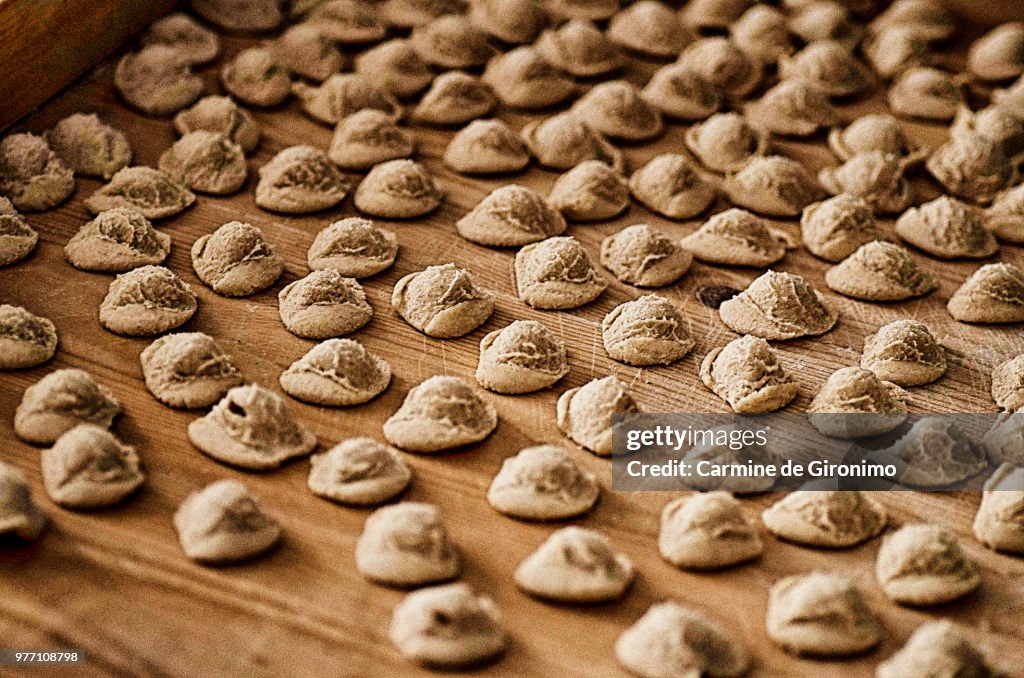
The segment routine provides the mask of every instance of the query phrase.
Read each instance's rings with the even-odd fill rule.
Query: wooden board
[[[138,356],[149,340],[114,336],[98,326],[97,310],[111,276],[76,271],[63,261],[61,247],[88,217],[82,202],[100,183],[81,179],[72,200],[51,213],[28,216],[43,238],[31,259],[0,271],[0,301],[22,305],[55,321],[62,341],[56,360],[40,368],[0,375],[0,449],[4,458],[24,470],[53,523],[49,533],[31,549],[0,549],[0,632],[7,647],[84,648],[90,660],[84,675],[330,675],[353,676],[430,675],[402,661],[386,639],[391,610],[404,594],[364,582],[353,567],[353,545],[369,512],[338,507],[311,496],[305,485],[309,462],[298,461],[274,473],[250,474],[223,467],[194,450],[184,429],[198,414],[172,411],[158,404],[142,385]],[[614,281],[596,302],[571,313],[528,310],[514,295],[509,274],[513,252],[479,247],[457,237],[453,224],[492,188],[512,180],[546,193],[557,174],[533,167],[523,175],[490,181],[452,175],[439,160],[452,132],[415,127],[421,159],[449,195],[441,210],[425,219],[385,224],[398,232],[402,248],[396,266],[364,284],[377,315],[356,337],[391,363],[396,377],[388,391],[368,405],[350,409],[320,409],[289,401],[292,410],[319,435],[322,450],[350,435],[376,435],[411,386],[436,373],[473,379],[481,336],[518,318],[540,319],[569,344],[572,373],[550,392],[514,397],[486,394],[501,414],[499,429],[488,441],[461,452],[430,457],[406,456],[417,476],[405,499],[437,503],[465,558],[464,580],[493,597],[505,614],[512,641],[507,657],[478,674],[500,676],[621,676],[611,650],[617,635],[655,602],[672,597],[710,611],[747,640],[757,660],[751,676],[867,676],[923,622],[947,616],[965,624],[1013,676],[1024,672],[1024,561],[984,550],[969,532],[978,495],[895,493],[881,496],[895,523],[940,520],[962,537],[966,550],[982,564],[984,587],[964,602],[923,611],[901,608],[881,600],[872,576],[879,540],[839,553],[801,548],[770,538],[760,562],[713,575],[680,572],[659,558],[656,546],[659,511],[674,493],[604,493],[596,509],[577,524],[602,530],[633,560],[640,574],[635,586],[621,603],[587,607],[549,605],[525,597],[510,583],[514,569],[554,528],[509,520],[490,509],[483,495],[503,459],[539,441],[564,444],[609,487],[610,464],[570,444],[555,427],[554,402],[562,391],[613,372],[627,383],[642,407],[650,411],[726,411],[698,379],[697,366],[707,351],[735,337],[693,294],[703,284],[745,286],[759,271],[696,265],[680,283],[660,291],[686,310],[697,345],[692,354],[670,368],[638,369],[612,362],[603,351],[598,323],[606,312],[642,292]],[[281,287],[306,273],[305,253],[316,232],[336,218],[355,214],[350,200],[328,213],[304,217],[273,216],[254,207],[252,175],[243,191],[227,200],[202,197],[191,211],[160,225],[175,241],[168,265],[194,287],[201,299],[199,312],[184,329],[211,333],[234,357],[248,379],[276,389],[279,373],[313,345],[286,332],[277,315],[276,296]],[[61,510],[44,498],[36,449],[14,439],[10,423],[24,389],[55,368],[84,367],[111,388],[127,409],[114,430],[140,450],[150,481],[139,495],[117,509],[81,514]],[[791,409],[801,411],[831,371],[857,362],[864,337],[885,322],[906,316],[927,322],[949,349],[950,370],[940,382],[912,391],[917,411],[996,411],[987,391],[991,366],[1024,350],[1021,327],[972,327],[952,322],[944,303],[977,263],[929,261],[941,287],[926,298],[898,304],[867,304],[827,294],[842,315],[838,328],[818,339],[781,343],[777,349],[803,389]],[[885,641],[869,655],[846,661],[811,661],[790,657],[766,639],[763,621],[768,589],[779,577],[821,567],[854,575],[865,585],[885,625]],[[219,478],[241,478],[281,520],[286,537],[280,549],[252,563],[214,569],[193,565],[181,554],[170,519],[185,495]],[[388,305],[392,286],[404,274],[447,261],[459,262],[498,295],[496,313],[483,327],[460,339],[441,341],[425,337],[400,320]],[[235,218],[259,225],[287,263],[287,272],[272,289],[246,299],[219,298],[199,282],[190,265],[189,248],[198,237]],[[76,110],[96,111],[128,134],[142,164],[152,165],[174,139],[169,121],[139,116],[119,104],[111,86],[111,61],[24,121],[23,128],[39,132]],[[264,141],[249,163],[253,172],[283,147],[303,142],[326,148],[331,130],[305,119],[293,101],[280,110],[257,113]],[[648,222],[679,238],[700,222],[671,223],[636,205],[614,222],[570,227],[595,258],[601,238],[631,223]],[[634,168],[662,151],[682,151],[683,126],[671,125],[663,138],[625,149]],[[778,268],[802,274],[823,292],[825,264],[799,249],[788,254]],[[816,167],[833,162],[818,137],[810,142],[778,142],[777,148]],[[939,126],[907,124],[915,140],[934,147],[945,135]],[[846,119],[880,107],[877,96],[842,107]],[[655,65],[632,62],[626,76],[641,83]],[[768,495],[743,500],[752,516],[779,497]],[[994,260],[1021,262],[1021,247],[1004,247]],[[922,200],[937,195],[936,188],[920,177],[914,183]],[[519,128],[530,117],[502,110],[500,115]],[[226,40],[228,56],[246,43]],[[794,220],[779,225],[797,235]],[[209,70],[210,91],[219,87]]]
[[[120,2],[116,0],[80,0],[72,3],[55,0],[1,0],[0,5],[0,51],[6,67],[0,71],[0,99],[6,103],[0,110],[0,130],[12,124],[93,66],[132,36],[175,5],[175,0],[147,0],[143,2]]]

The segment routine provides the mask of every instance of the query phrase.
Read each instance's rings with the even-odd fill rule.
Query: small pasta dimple
[[[405,451],[430,454],[460,447],[481,441],[488,437],[497,426],[498,418],[495,408],[462,380],[455,377],[433,376],[410,390],[401,406],[383,425],[384,436],[389,442]]]
[[[266,241],[260,229],[247,223],[234,221],[224,224],[212,233],[200,237],[193,245],[191,253],[193,267],[198,277],[215,292],[224,296],[235,297],[249,296],[267,288],[279,278],[284,269],[284,262]]]
[[[596,270],[587,252],[575,238],[566,236],[548,238],[525,246],[516,255],[513,268],[517,293],[520,299],[531,307],[548,310],[563,310],[582,306],[596,299],[607,287],[607,282]]]
[[[239,480],[226,479],[217,481],[187,496],[175,514],[173,521],[182,549],[187,557],[197,562],[207,564],[229,563],[250,559],[267,552],[278,543],[281,537],[281,528],[276,520]]]
[[[441,338],[459,337],[469,333],[488,319],[494,310],[494,296],[490,291],[476,286],[470,273],[466,269],[450,264],[430,266],[422,271],[409,274],[396,283],[392,296],[392,306],[401,317],[412,326],[430,336]]]

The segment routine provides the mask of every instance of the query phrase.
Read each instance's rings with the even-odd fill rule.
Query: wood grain
[[[386,640],[391,610],[404,594],[367,583],[353,569],[353,546],[368,512],[338,507],[313,497],[304,485],[309,463],[301,460],[271,474],[250,474],[226,468],[199,454],[186,439],[185,426],[199,414],[164,409],[144,390],[137,356],[149,341],[115,336],[98,326],[97,310],[111,277],[77,271],[64,262],[61,247],[88,217],[82,202],[100,183],[81,179],[72,200],[57,210],[28,218],[43,239],[29,260],[0,271],[0,302],[20,304],[55,321],[62,341],[56,360],[40,368],[0,375],[0,445],[4,459],[23,469],[54,524],[34,547],[0,550],[0,632],[5,646],[83,648],[90,659],[83,675],[317,675],[356,676],[431,675],[404,662]],[[488,508],[484,492],[501,462],[524,446],[542,441],[565,445],[610,488],[610,465],[571,445],[554,426],[554,402],[561,391],[613,372],[629,384],[640,405],[650,411],[726,411],[698,379],[696,366],[709,349],[735,337],[693,294],[700,285],[719,283],[743,287],[760,271],[696,265],[681,282],[660,292],[684,308],[698,344],[690,356],[669,368],[637,369],[612,362],[603,351],[598,324],[606,312],[642,292],[614,281],[597,301],[575,312],[534,312],[516,299],[510,280],[511,251],[481,248],[457,237],[452,224],[492,188],[513,180],[546,193],[557,175],[537,168],[515,177],[479,181],[453,175],[439,160],[452,131],[414,127],[421,159],[449,194],[441,210],[425,219],[385,224],[399,233],[401,249],[396,266],[364,284],[377,315],[356,337],[394,366],[394,384],[373,403],[353,409],[322,409],[288,401],[295,414],[316,431],[323,449],[353,434],[375,436],[411,386],[436,373],[472,380],[481,336],[519,317],[541,320],[569,344],[572,373],[552,391],[515,397],[487,394],[502,416],[497,432],[480,446],[434,457],[406,456],[417,476],[405,499],[437,503],[465,557],[465,581],[493,596],[506,616],[513,643],[504,660],[473,673],[498,676],[622,676],[611,652],[616,636],[655,602],[672,597],[708,610],[746,638],[757,660],[751,676],[867,676],[924,621],[949,616],[967,625],[1010,675],[1024,675],[1024,561],[984,550],[969,533],[978,495],[899,492],[880,496],[896,523],[937,520],[953,529],[983,568],[984,588],[964,602],[924,611],[897,607],[880,599],[872,574],[879,541],[837,552],[801,548],[770,538],[758,563],[715,574],[681,573],[659,558],[656,546],[659,511],[674,493],[606,491],[595,510],[578,524],[603,530],[635,561],[640,579],[621,603],[587,607],[550,605],[527,598],[511,584],[514,569],[554,528],[509,520]],[[305,253],[317,230],[339,217],[355,214],[350,200],[334,211],[305,217],[273,216],[254,207],[252,175],[243,191],[227,199],[201,197],[194,209],[160,225],[175,241],[168,265],[193,286],[201,298],[199,312],[184,329],[212,334],[234,357],[248,379],[276,389],[279,373],[313,345],[286,332],[277,316],[276,293],[306,272]],[[111,388],[127,408],[115,432],[140,450],[150,481],[140,494],[118,509],[78,515],[53,506],[42,493],[37,450],[14,439],[10,423],[23,390],[54,368],[82,366]],[[857,362],[864,336],[888,321],[906,316],[927,322],[949,349],[950,371],[939,383],[912,390],[915,411],[995,411],[987,391],[991,366],[1024,350],[1021,327],[973,327],[952,322],[944,303],[977,263],[928,261],[941,287],[924,299],[894,304],[867,304],[827,294],[842,316],[838,328],[818,339],[781,343],[778,351],[803,388],[791,409],[801,411],[831,371]],[[767,641],[763,621],[768,588],[780,577],[818,567],[853,574],[863,582],[884,621],[886,639],[876,651],[849,661],[823,662],[792,658]],[[225,476],[242,479],[280,519],[286,535],[282,547],[261,560],[230,567],[206,568],[188,562],[178,547],[170,516],[188,493]],[[495,316],[467,337],[443,341],[426,338],[399,319],[389,307],[391,287],[404,274],[447,260],[461,263],[498,296]],[[259,225],[287,263],[287,274],[270,290],[246,299],[218,298],[195,277],[187,252],[198,237],[235,218]],[[96,111],[129,135],[140,163],[152,165],[175,138],[168,120],[144,118],[120,106],[111,86],[111,60],[24,121],[23,128],[39,132],[76,110]],[[326,148],[332,132],[303,117],[293,101],[280,110],[257,112],[264,142],[250,161],[252,172],[285,146],[303,142]],[[700,222],[669,222],[636,205],[614,222],[570,227],[595,258],[601,238],[631,223],[648,222],[680,238]],[[624,149],[634,168],[660,152],[683,152],[683,126],[672,125],[660,140]],[[825,263],[798,249],[788,254],[778,268],[800,273],[824,292]],[[834,162],[819,137],[807,142],[778,141],[777,148],[816,167]],[[932,147],[945,136],[939,126],[907,124],[915,140]],[[880,107],[878,95],[842,107],[846,119]],[[655,65],[631,61],[626,76],[641,83]],[[743,500],[753,516],[778,497],[768,495]],[[1021,264],[1021,247],[1004,247],[994,259]],[[914,181],[921,200],[937,195],[936,187],[920,177]],[[500,110],[517,129],[530,117]],[[228,57],[247,42],[234,38],[226,43]],[[207,71],[211,92],[218,88],[213,71]],[[796,236],[794,220],[779,225]]]

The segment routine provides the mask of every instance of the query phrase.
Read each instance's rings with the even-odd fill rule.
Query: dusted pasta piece
[[[389,630],[390,639],[403,656],[424,666],[452,668],[477,666],[502,654],[508,643],[501,614],[491,598],[477,594],[466,584],[456,583],[424,589],[408,594],[395,609]],[[389,4],[409,0],[388,0]]]
[[[372,216],[394,219],[407,219],[426,215],[438,208],[445,197],[431,176],[423,166],[412,160],[400,159],[385,162],[374,166],[358,186],[354,196],[354,204],[359,211]]]
[[[259,169],[259,181],[255,190],[255,201],[258,206],[268,210],[290,214],[303,214],[328,209],[337,205],[344,200],[350,188],[350,183],[331,162],[324,151],[313,147],[300,145],[285,148]]]
[[[357,45],[376,42],[387,36],[387,28],[379,10],[379,6],[374,3],[363,0],[327,0],[311,11],[302,25],[309,25],[318,30],[327,40],[345,45]]]
[[[173,179],[196,191],[220,195],[230,194],[239,190],[245,182],[248,170],[242,148],[220,133],[201,130],[185,134],[160,156],[158,167]]]
[[[883,506],[869,494],[853,490],[841,491],[827,491],[810,490],[792,492],[764,511],[762,515],[765,526],[773,533],[782,538],[802,545],[831,548],[847,548],[874,538],[882,532],[887,522],[887,515]]]
[[[554,445],[542,445],[523,449],[514,456],[505,459],[500,470],[491,483],[487,495],[488,502],[501,513],[517,519],[536,521],[562,520],[579,516],[590,510],[599,498],[600,490],[595,475],[581,466],[562,448]]]
[[[927,171],[950,193],[965,200],[983,204],[990,203],[1001,191],[1010,187],[1018,178],[1017,168],[1001,149],[1000,145],[987,137],[975,133],[954,136],[933,152],[926,162]]]
[[[761,79],[762,73],[761,63],[749,57],[734,43],[726,37],[717,36],[702,38],[688,45],[679,56],[678,63],[691,70],[708,83],[726,95],[733,97],[745,97],[757,86]]]
[[[831,374],[815,396],[808,409],[810,423],[822,434],[830,437],[848,439],[877,435],[893,430],[902,424],[908,415],[907,403],[910,395],[897,385],[880,379],[871,371],[857,367],[842,368]]]
[[[678,54],[692,39],[692,35],[682,24],[674,10],[665,4],[656,0],[639,0],[630,4],[612,17],[608,30],[608,37],[614,43],[626,49],[654,58],[670,58]]]
[[[104,428],[89,424],[81,424],[61,436],[51,448],[43,450],[41,454],[41,465],[44,485],[49,496],[57,505],[74,510],[89,510],[116,505],[138,490],[145,481],[140,460],[134,448],[124,444]]]
[[[754,4],[729,26],[730,37],[739,48],[751,57],[764,64],[774,64],[780,58],[795,52],[795,47],[788,28],[786,16],[778,9],[772,6],[763,4]]]
[[[387,362],[366,350],[359,342],[349,339],[330,339],[315,346],[286,370],[279,379],[282,389],[291,396],[308,403],[326,406],[350,406],[368,402],[383,392],[390,385],[391,369]]]
[[[890,447],[874,453],[880,459],[897,464],[900,483],[912,487],[937,487],[948,486],[970,478],[985,469],[987,465],[983,446],[960,428],[956,422],[948,417],[925,416],[917,420],[909,431]]]
[[[507,44],[524,44],[533,42],[540,34],[548,21],[544,10],[536,0],[480,0],[470,5],[470,18],[473,24],[495,39]]]
[[[332,269],[345,276],[356,278],[365,278],[381,272],[393,265],[398,253],[398,238],[393,232],[378,228],[371,221],[358,217],[350,217],[332,223],[318,233],[307,253],[307,261],[311,270]]]
[[[207,407],[221,399],[231,388],[242,385],[243,377],[230,356],[208,335],[201,333],[175,333],[158,338],[141,353],[140,359],[144,380],[147,388],[157,400],[170,407],[192,409]]]
[[[960,85],[954,77],[948,73],[932,67],[920,66],[907,69],[895,80],[888,91],[887,100],[890,109],[896,116],[937,121],[950,121],[955,115],[957,110],[965,104],[964,94]]]
[[[688,479],[684,485],[688,488],[702,492],[727,491],[736,494],[755,494],[770,491],[776,483],[780,461],[778,456],[766,448],[755,443],[750,445],[730,446],[728,436],[737,435],[732,433],[737,427],[721,426],[712,430],[718,440],[706,440],[704,444],[698,444],[690,448],[684,458],[686,462],[695,465],[706,461],[709,469],[722,468],[735,464],[742,465],[754,463],[766,468],[770,467],[775,469],[776,476],[765,474],[742,476],[697,475]]]
[[[278,27],[283,19],[280,0],[190,0],[191,8],[205,19],[219,27],[231,31],[266,31]]]
[[[899,651],[877,667],[876,678],[901,678],[923,672],[919,675],[946,676],[976,676],[980,678],[995,678],[998,674],[989,664],[981,650],[972,642],[949,620],[937,620],[927,622],[918,627]]]
[[[856,47],[861,40],[863,32],[861,26],[855,23],[847,3],[840,3],[832,0],[818,1],[804,1],[802,7],[797,7],[791,16],[788,23],[791,32],[807,44],[834,39],[851,51]]]
[[[750,334],[767,339],[792,339],[823,334],[835,326],[838,319],[836,313],[823,303],[820,296],[806,280],[794,273],[769,270],[734,297],[723,302],[719,309],[722,322],[731,329],[741,334]]]
[[[13,466],[5,462],[0,462],[0,536],[7,538],[12,536],[25,542],[31,542],[37,540],[45,529],[47,522],[46,516],[33,500],[29,486],[23,474]]]
[[[134,208],[118,207],[100,213],[97,217],[83,225],[79,231],[69,240],[64,249],[65,257],[72,265],[81,270],[109,272],[125,272],[140,266],[162,264],[169,254],[171,246],[171,237],[154,229],[151,223]]]
[[[527,593],[540,599],[577,604],[615,601],[623,596],[635,577],[634,566],[627,556],[615,550],[609,539],[599,532],[570,525],[556,531],[516,568],[514,576],[517,586]]]
[[[351,333],[365,325],[374,313],[362,288],[355,279],[346,277],[331,268],[312,272],[305,277],[295,281],[283,288],[279,294],[279,313],[285,327],[295,335],[310,339],[324,339]]]
[[[689,332],[687,320],[678,308],[665,298],[655,295],[645,295],[637,299],[620,304],[605,316],[602,322],[602,336],[605,349],[609,356],[615,360],[637,366],[667,365],[683,358],[691,351],[695,343]]]
[[[952,317],[960,322],[983,323],[1008,323],[1024,321],[1024,272],[1014,265],[1005,263],[996,263],[982,266],[971,275],[954,293],[947,305],[947,309]]]
[[[878,238],[879,234],[873,211],[863,199],[847,194],[841,193],[834,197],[805,207],[801,216],[801,235],[804,244],[811,253],[828,261],[837,262],[852,254],[857,248]]]
[[[413,472],[396,449],[368,437],[357,437],[343,440],[324,454],[312,456],[310,472],[307,483],[314,495],[345,505],[354,506],[376,506],[400,495],[412,482]]]
[[[1024,119],[996,106],[990,106],[975,112],[966,107],[959,109],[950,128],[950,138],[968,138],[972,135],[978,135],[995,143],[1005,156],[1012,159],[1024,150]]]
[[[253,558],[270,550],[281,540],[281,529],[275,518],[267,512],[259,502],[239,480],[225,479],[213,483],[187,496],[174,516],[173,521],[183,551],[189,559],[202,563],[215,564],[236,562]]]
[[[796,79],[803,80],[816,87],[829,96],[844,97],[863,93],[871,86],[866,67],[842,44],[834,40],[825,39],[812,42],[792,56],[783,56],[779,63],[779,74],[784,79]]]
[[[22,369],[36,366],[45,363],[54,356],[58,343],[58,337],[55,326],[49,319],[32,314],[24,308],[7,304],[0,304],[0,370]]]
[[[929,41],[916,28],[896,26],[881,31],[870,36],[862,48],[866,59],[877,75],[886,80],[890,80],[909,68],[927,65],[931,62]]]
[[[444,153],[443,160],[446,166],[462,174],[496,174],[517,172],[526,168],[530,161],[529,151],[524,141],[507,123],[497,119],[474,120],[456,134],[449,143]]]
[[[844,128],[834,128],[829,132],[828,143],[830,148],[840,160],[847,161],[856,155],[876,151],[904,158],[908,164],[921,159],[922,151],[907,138],[899,123],[893,116],[886,114],[866,114],[856,119]]]
[[[734,172],[739,170],[754,157],[766,155],[770,142],[770,136],[768,132],[751,123],[740,114],[733,112],[714,114],[702,123],[689,127],[684,138],[687,147],[707,169],[718,172]]]
[[[291,92],[292,85],[290,69],[280,61],[270,46],[257,46],[247,48],[236,54],[234,58],[222,65],[220,72],[221,82],[229,93],[246,104],[259,107],[272,107],[283,103]]]
[[[570,112],[564,112],[543,120],[530,122],[522,130],[522,136],[533,155],[543,167],[559,170],[569,170],[586,160],[598,160],[611,166],[618,171],[625,169],[625,161],[621,151],[608,142],[603,135],[590,127]]]
[[[734,331],[745,334],[751,334],[771,340],[784,340],[807,336],[816,336],[831,330],[837,321],[837,316],[805,279],[799,275],[769,270],[751,283],[744,291],[721,304],[719,311],[722,321]]]
[[[515,184],[507,184],[494,190],[455,224],[459,235],[468,240],[482,245],[508,247],[528,245],[565,232],[566,222],[562,215],[531,189]]]
[[[973,42],[967,52],[967,68],[977,78],[988,81],[1001,81],[1017,77],[1024,73],[1024,25],[1020,22],[1006,22],[997,26]]]
[[[384,436],[392,444],[406,451],[427,454],[445,451],[480,442],[487,438],[497,426],[498,418],[495,408],[460,378],[444,376],[433,376],[411,389],[400,407],[383,425]]]
[[[57,156],[76,174],[107,179],[119,170],[129,164],[132,158],[132,150],[129,142],[123,132],[105,123],[95,114],[74,113],[62,119],[44,134],[44,139]]]
[[[170,270],[161,266],[147,265],[121,274],[111,282],[108,291],[99,308],[99,320],[101,325],[114,333],[132,336],[145,336],[159,334],[178,327],[187,322],[195,314],[198,304],[197,298],[191,287]]]
[[[900,319],[887,324],[865,339],[861,367],[871,370],[881,379],[903,386],[914,386],[930,383],[938,379],[945,373],[947,364],[944,348],[940,345],[926,325],[916,320]]]
[[[284,261],[272,249],[265,239],[261,230],[249,224],[233,221],[219,227],[214,233],[202,236],[193,243],[191,254],[193,267],[198,277],[215,292],[224,296],[235,297],[249,296],[267,288],[279,278],[284,269]]]
[[[549,28],[542,33],[535,44],[537,51],[552,65],[561,70],[578,77],[591,77],[603,75],[616,70],[623,66],[623,59],[621,55],[604,34],[590,21],[577,18],[569,21],[556,28]]]
[[[559,397],[556,408],[557,424],[560,430],[569,438],[584,448],[599,456],[607,457],[612,455],[613,417],[618,414],[639,413],[640,409],[624,385],[612,375],[601,379],[595,379],[582,386],[568,390]]]
[[[799,385],[784,369],[776,353],[764,339],[746,335],[730,342],[726,346],[712,349],[703,360],[700,367],[700,376],[703,383],[727,403],[734,412],[755,414],[774,411],[786,406],[798,393]]]
[[[152,23],[139,40],[143,46],[158,44],[169,46],[178,50],[187,57],[189,63],[196,65],[208,63],[216,59],[220,51],[219,38],[215,32],[205,27],[184,12],[173,12]]]
[[[927,294],[938,288],[932,276],[918,265],[907,250],[893,243],[875,240],[859,247],[854,253],[826,272],[825,277],[826,284],[835,291],[852,298],[870,301],[900,301]]]
[[[355,60],[355,72],[366,77],[372,77],[381,89],[403,99],[414,95],[425,89],[434,80],[434,74],[430,67],[419,55],[408,39],[392,39],[362,52]]]
[[[482,77],[483,82],[489,84],[500,101],[509,107],[530,110],[543,109],[564,101],[576,92],[576,86],[574,82],[545,60],[539,51],[531,46],[523,46],[493,57],[488,63]]]
[[[528,320],[518,320],[503,328],[488,334],[481,340],[479,361],[476,371],[476,380],[483,387],[498,393],[517,394],[532,392],[549,387],[569,373],[569,367],[565,343],[539,322]]]
[[[629,187],[625,179],[609,165],[592,159],[583,163],[559,177],[553,185],[547,201],[550,206],[560,211],[568,221],[597,221],[611,219],[623,212],[629,205]]]
[[[1018,412],[1004,412],[997,416],[994,422],[984,436],[982,441],[988,461],[993,465],[997,466],[1004,463],[1024,465],[1024,413]]]
[[[957,20],[947,8],[938,0],[896,0],[869,24],[869,30],[875,32],[894,27],[903,27],[915,29],[926,39],[932,42],[944,41],[954,36],[957,31]]]
[[[716,88],[699,75],[677,61],[657,69],[640,93],[646,101],[665,116],[684,121],[702,120],[714,113],[723,105],[722,97]]]
[[[741,503],[727,492],[717,491],[678,498],[668,503],[662,511],[658,543],[660,553],[665,560],[682,569],[705,570],[717,570],[759,558],[765,548],[755,524],[744,514]]]
[[[465,335],[477,328],[489,318],[494,308],[494,295],[489,291],[475,285],[468,271],[451,263],[429,267],[422,271],[409,274],[399,280],[392,293],[392,306],[401,317],[412,326],[427,335],[438,338],[452,338]]]
[[[468,18],[460,15],[445,15],[437,18],[424,25],[414,28],[410,38],[410,43],[420,57],[427,63],[442,69],[464,69],[485,65],[498,51],[488,42],[486,33],[474,26]]]
[[[399,102],[391,95],[377,88],[375,84],[363,76],[355,73],[337,73],[327,78],[319,87],[314,87],[301,82],[295,83],[292,87],[292,91],[299,100],[302,110],[314,120],[332,126],[348,116],[361,110],[369,108],[379,110],[397,120],[402,114],[402,108]]]
[[[973,523],[974,534],[984,544],[991,549],[1009,553],[1024,554],[1024,492],[1024,468],[1002,463],[985,483],[982,499]]]
[[[340,168],[350,170],[367,170],[380,163],[398,159],[409,158],[415,151],[415,139],[411,133],[398,126],[393,117],[377,109],[367,108],[356,112],[344,118],[337,124],[328,153],[330,160]]]
[[[497,98],[491,86],[474,76],[458,71],[450,71],[441,74],[434,79],[429,90],[424,94],[411,114],[411,118],[418,122],[439,125],[460,125],[488,115],[494,110],[497,104]]]
[[[0,267],[7,266],[18,262],[29,256],[38,244],[39,236],[37,232],[27,224],[23,216],[19,214],[8,198],[0,196]]]
[[[709,218],[698,230],[681,240],[680,245],[697,259],[704,262],[740,266],[766,267],[782,259],[786,251],[785,245],[764,219],[738,208],[731,208]]]
[[[594,300],[606,289],[607,283],[596,271],[586,251],[575,238],[564,236],[550,238],[524,246],[516,255],[513,270],[515,287],[519,298],[533,308],[549,310],[560,310],[576,308]]]
[[[247,385],[233,388],[218,402],[206,416],[192,421],[187,430],[190,441],[201,451],[219,462],[248,470],[270,470],[278,467],[290,459],[307,455],[317,446],[316,438],[311,431],[293,417],[283,399],[275,393],[257,385]]]
[[[897,219],[895,227],[896,233],[906,241],[934,256],[945,259],[965,258],[976,259],[986,258],[996,253],[1000,247],[993,235],[984,229],[981,217],[976,211],[956,198],[943,196],[917,207],[910,208]]]
[[[981,580],[977,564],[963,552],[956,537],[943,526],[929,524],[908,524],[884,538],[876,563],[876,576],[881,587],[887,596],[897,603],[913,605],[934,605],[949,602],[968,595],[980,586]]]
[[[170,217],[182,212],[193,204],[196,198],[192,192],[160,170],[143,166],[124,167],[116,173],[109,182],[95,191],[85,202],[86,208],[95,215],[107,210],[119,207],[126,207],[135,209],[145,217],[152,220]]]
[[[794,654],[824,657],[839,657],[860,654],[877,645],[882,638],[878,619],[865,600],[861,590],[854,581],[835,572],[814,571],[806,574],[790,576],[779,581],[770,589],[766,624],[768,637],[784,649]]]
[[[1024,118],[1024,113],[1021,113],[1022,107],[1024,103],[1024,76],[1020,76],[1009,87],[992,90],[991,101],[993,105],[1019,118]]]
[[[726,194],[734,204],[768,216],[795,216],[800,214],[805,207],[821,197],[822,190],[803,164],[784,156],[772,155],[768,156],[754,156],[739,172],[727,175],[723,185]]]
[[[645,165],[633,173],[629,182],[629,190],[635,199],[653,211],[671,219],[686,219],[691,218],[705,211],[717,197],[717,190],[700,176],[683,154],[665,153],[653,158]]]
[[[660,112],[645,101],[636,87],[624,80],[613,80],[596,85],[575,103],[572,110],[586,124],[593,129],[611,138],[635,141],[650,139],[660,134],[663,129],[663,122]]]
[[[109,429],[114,419],[122,412],[122,407],[107,388],[97,383],[89,373],[78,369],[61,369],[50,373],[26,389],[14,415],[13,426],[15,434],[21,439],[32,444],[52,444],[64,433],[83,422]]]
[[[813,135],[820,129],[834,126],[840,122],[839,114],[824,92],[814,85],[799,79],[781,81],[764,93],[760,99],[745,105],[745,113],[752,122],[773,133],[789,136],[806,137]]]
[[[884,153],[880,151],[870,151],[855,155],[837,168],[823,168],[818,175],[819,183],[832,195],[847,194],[863,199],[874,212],[880,214],[899,214],[911,206],[914,197],[911,185],[904,175],[904,164],[897,156]]]
[[[6,135],[0,142],[0,194],[8,199],[18,211],[43,211],[51,209],[65,201],[74,192],[75,184],[73,172],[48,145],[44,138],[28,133],[19,133]]]
[[[600,252],[600,263],[621,281],[639,287],[661,287],[675,282],[689,270],[694,255],[668,236],[646,224],[635,224],[606,237],[602,242]]]
[[[684,24],[698,30],[704,29],[719,30],[728,28],[735,21],[748,9],[755,4],[752,0],[691,0],[681,11],[681,17]]]
[[[640,619],[621,634],[615,644],[615,654],[619,663],[635,675],[647,678],[670,676],[738,678],[748,672],[751,662],[749,652],[743,644],[715,620],[698,610],[670,601],[652,605]]]
[[[315,21],[308,21],[291,27],[272,43],[274,54],[288,69],[297,75],[320,82],[342,69],[346,59],[324,33],[323,29],[317,25]]]
[[[192,104],[201,96],[205,88],[203,79],[191,71],[189,54],[177,48],[162,44],[152,44],[139,51],[126,54],[118,61],[114,74],[114,85],[123,100],[134,108],[148,115],[160,116],[174,113]]]
[[[229,96],[208,96],[202,98],[191,107],[180,112],[174,118],[173,123],[176,131],[181,135],[200,130],[220,133],[241,147],[244,152],[248,153],[254,150],[259,142],[260,133],[251,113],[237,105]]]
[[[994,402],[1005,411],[1014,412],[1024,409],[1024,353],[1013,358],[1003,361],[992,370],[991,377],[991,394]]]

